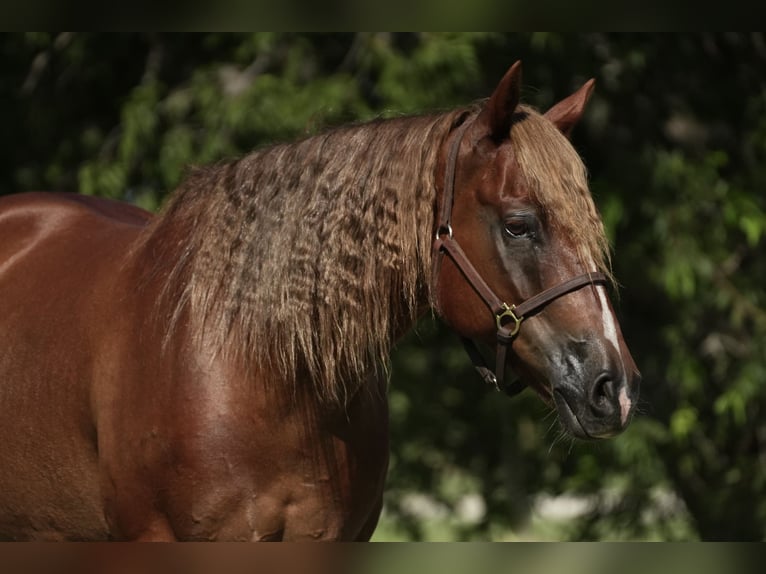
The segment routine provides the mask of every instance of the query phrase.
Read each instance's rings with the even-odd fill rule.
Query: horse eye
[[[529,236],[531,232],[530,226],[526,218],[515,217],[505,222],[505,231],[508,236],[515,238],[521,238]]]

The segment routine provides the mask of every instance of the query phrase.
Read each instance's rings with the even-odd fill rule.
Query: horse
[[[434,312],[465,340],[474,359],[478,343],[498,348],[495,369],[475,359],[484,379],[504,389],[507,367],[556,411],[563,428],[575,437],[592,440],[614,436],[629,425],[641,380],[609,301],[610,255],[603,225],[588,188],[586,169],[568,139],[593,90],[593,79],[544,113],[520,102],[521,63],[514,63],[488,99],[448,111],[335,127],[292,143],[275,144],[214,166],[192,168],[156,216],[126,203],[69,193],[24,192],[0,198],[0,537],[11,540],[368,540],[379,518],[389,453],[386,361],[393,345],[423,314]]]

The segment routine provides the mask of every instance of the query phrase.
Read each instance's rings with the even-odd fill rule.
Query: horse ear
[[[563,100],[557,103],[544,114],[565,136],[570,137],[572,130],[579,121],[583,113],[585,107],[593,91],[595,84],[595,80],[590,78],[581,88],[571,95]]]
[[[512,116],[520,100],[521,75],[521,61],[516,61],[508,70],[490,97],[487,103],[481,112],[477,120],[486,126],[492,138],[497,142],[509,138]]]

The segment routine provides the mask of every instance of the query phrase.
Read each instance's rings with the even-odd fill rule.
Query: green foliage
[[[486,96],[514,59],[524,59],[525,100],[544,109],[594,75],[597,91],[573,140],[590,168],[593,190],[614,248],[614,268],[622,286],[618,305],[625,334],[644,377],[641,412],[625,434],[605,443],[587,444],[561,439],[554,416],[529,392],[512,401],[480,385],[452,334],[429,318],[401,342],[393,358],[391,391],[392,455],[384,519],[377,537],[420,539],[513,539],[544,536],[573,539],[763,539],[766,535],[766,264],[766,83],[763,78],[763,36],[730,34],[606,35],[435,33],[119,35],[38,34],[2,36],[0,194],[35,189],[56,189],[124,199],[154,210],[183,177],[186,166],[211,162],[269,143],[305,136],[332,125],[390,115],[449,107]],[[565,494],[577,497],[581,511],[559,522],[541,515],[541,501]]]

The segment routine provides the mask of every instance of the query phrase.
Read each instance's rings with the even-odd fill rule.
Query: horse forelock
[[[341,402],[375,369],[385,366],[394,334],[413,321],[417,310],[428,302],[433,214],[436,190],[435,169],[439,150],[459,110],[442,115],[392,119],[336,129],[290,144],[278,145],[251,153],[242,159],[194,171],[172,197],[148,233],[150,243],[158,244],[165,228],[186,243],[168,274],[164,300],[170,307],[170,333],[186,309],[195,320],[194,335],[211,339],[220,353],[233,354],[252,367],[264,366],[281,379],[310,378],[321,398]]]
[[[589,190],[586,167],[579,155],[566,137],[546,118],[530,107],[521,106],[511,129],[511,143],[519,170],[531,198],[540,208],[549,225],[554,226],[576,248],[578,257],[585,271],[592,270],[593,265],[612,279],[609,244],[602,221]]]

